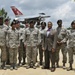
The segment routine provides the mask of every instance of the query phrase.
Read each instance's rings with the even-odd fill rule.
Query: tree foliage
[[[0,9],[0,16],[3,16],[4,20],[6,18],[10,19],[7,12],[6,12],[4,8]]]

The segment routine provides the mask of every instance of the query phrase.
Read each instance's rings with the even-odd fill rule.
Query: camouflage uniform
[[[6,55],[6,31],[4,27],[5,26],[0,26],[0,42],[1,54],[1,60],[2,62],[6,62],[7,57],[6,59],[7,56]]]
[[[19,57],[19,63],[20,65],[23,57],[23,39],[22,34],[23,36],[24,30],[21,28],[18,29],[15,29],[18,31],[19,35],[20,39],[19,37],[20,43],[20,47],[18,49],[19,55],[18,59]]]
[[[69,59],[69,63],[72,64],[73,62],[73,54],[75,54],[75,29],[70,29],[68,32],[67,37],[62,40],[62,42],[64,42],[68,40],[68,47],[67,45],[68,49]]]
[[[26,53],[27,59],[27,63],[29,66],[32,60],[35,66],[36,61],[37,47],[39,45],[40,41],[40,34],[38,29],[36,28],[28,28],[25,30],[24,39],[24,43],[26,46]]]
[[[67,59],[66,55],[67,51],[66,46],[67,46],[66,42],[62,44],[58,44],[58,43],[56,45],[56,61],[58,64],[59,60],[59,53],[60,49],[61,49],[63,56],[63,61],[62,61],[64,65],[66,63]],[[60,41],[63,39],[64,39],[67,34],[67,30],[66,29],[62,27],[58,27],[56,31],[56,42],[62,42]]]
[[[40,22],[38,25],[38,21],[34,26],[36,28],[40,30],[41,26]],[[40,48],[41,50],[41,45],[39,45],[39,53],[40,59],[42,62],[42,53],[41,53]],[[37,50],[37,57],[38,55],[38,48]],[[36,56],[36,61],[38,61],[37,58]],[[36,65],[39,66],[39,63]],[[40,52],[41,54],[40,56]]]
[[[10,60],[10,64],[16,64],[17,62],[17,53],[19,45],[19,34],[16,29],[14,30],[13,31],[11,27],[10,31],[9,29],[7,35],[8,33],[8,42],[9,52]]]
[[[40,65],[42,65],[43,59],[43,55],[42,44],[44,36],[46,29],[40,29],[41,41],[41,43],[39,45],[39,53]]]
[[[22,41],[23,43],[23,61],[22,65],[24,65],[26,62],[26,47],[24,45],[24,40]],[[24,33],[26,28],[23,29],[23,35]],[[23,37],[22,36],[22,38],[23,38]]]
[[[8,64],[10,64],[9,57],[9,49],[6,45],[6,50],[7,56],[7,60],[6,64],[10,65]],[[11,27],[12,26],[6,25],[4,23],[5,30],[8,31]],[[7,42],[8,38],[6,35],[6,40]],[[7,32],[6,33],[7,35]]]

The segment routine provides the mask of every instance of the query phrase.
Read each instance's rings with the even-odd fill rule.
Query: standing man
[[[17,26],[15,26],[15,22],[14,20],[11,24],[11,26],[12,26],[10,30],[9,29],[7,34],[8,36],[8,41],[9,53],[10,59],[9,57],[10,61],[10,66],[11,64],[10,69],[13,70],[13,69],[17,70],[17,59],[18,47],[20,46],[19,43],[19,34],[15,27]]]
[[[25,29],[29,27],[30,26],[28,22],[26,20],[25,25]]]
[[[24,39],[23,41],[23,61],[22,65],[25,65],[26,63],[26,47],[24,45]],[[24,29],[23,27],[23,32],[25,32],[26,29],[29,28],[29,24],[26,20],[25,25]],[[23,34],[24,34],[25,33],[23,33]]]
[[[9,26],[9,22],[10,23],[8,18],[7,17],[4,21],[4,26],[7,32],[11,27]],[[7,60],[6,64],[9,65],[10,64],[9,57],[9,48],[6,46],[7,58]],[[7,39],[8,39],[8,38],[7,37]]]
[[[38,20],[36,26],[36,28],[40,29],[41,27],[40,20]]]
[[[63,62],[63,69],[65,69],[65,64],[67,60],[67,56],[66,57],[67,49],[66,49],[67,43],[66,42],[62,44],[62,43],[59,42],[61,41],[62,39],[64,39],[67,33],[67,30],[65,28],[63,28],[63,26],[62,26],[62,20],[59,20],[57,21],[58,26],[56,30],[56,66],[59,67],[59,53],[61,48],[61,49],[63,56],[63,61],[62,61]],[[60,34],[63,34],[60,36]],[[63,36],[61,37],[61,36]]]
[[[41,24],[41,28],[39,29],[40,31],[41,39],[41,43],[39,45],[39,53],[40,65],[43,65],[43,54],[42,45],[44,34],[46,30],[45,28],[46,26],[46,22],[42,22]]]
[[[40,41],[40,33],[38,29],[34,27],[34,21],[30,21],[30,27],[25,30],[24,39],[24,44],[26,48],[26,52],[27,62],[27,68],[26,66],[27,69],[30,68],[31,64],[32,61],[33,63],[33,68],[36,69],[36,65],[35,67],[36,62],[37,50],[37,46],[39,45]]]
[[[48,29],[45,33],[43,40],[43,42],[42,46],[43,44],[42,48],[45,52],[45,64],[43,68],[45,69],[49,69],[50,67],[50,59],[51,61],[51,72],[54,72],[55,70],[55,44],[54,46],[55,42],[55,31],[56,30],[52,29],[52,24],[53,26],[52,22],[48,22]]]
[[[73,56],[75,53],[75,20],[73,21],[72,21],[71,25],[71,29],[69,30],[67,36],[60,42],[62,43],[66,42],[68,39],[68,48],[69,60],[69,69],[68,67],[67,71],[73,70],[72,63],[73,65]]]
[[[23,42],[23,61],[22,65],[25,65],[26,63],[26,47],[24,45],[24,40]],[[30,27],[28,26],[30,26],[28,22],[26,20],[25,25],[24,29],[23,27],[24,33],[26,29]]]
[[[17,65],[21,66],[22,64],[22,58],[24,63],[25,58],[24,60],[23,57],[23,36],[22,38],[24,31],[21,27],[20,29],[20,22],[16,20],[16,30],[18,31],[19,35],[20,39],[19,37],[20,43],[20,48],[19,46],[18,51],[19,57],[18,55],[19,60],[19,64]]]
[[[6,70],[6,65],[5,67],[7,58],[6,51],[6,32],[5,28],[3,24],[3,17],[0,16],[0,42],[1,54],[1,58],[2,66],[1,64],[2,69]]]
[[[7,17],[4,21],[4,26],[5,26],[8,31],[10,27],[9,25],[10,21]]]

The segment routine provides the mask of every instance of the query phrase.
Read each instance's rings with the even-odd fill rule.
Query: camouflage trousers
[[[26,56],[26,50],[24,46],[24,43],[22,42],[20,42],[20,48],[19,46],[18,51],[19,57],[18,58],[21,63],[22,59],[25,60]]]
[[[56,62],[59,62],[59,54],[60,50],[61,50],[63,57],[63,61],[61,62],[66,63],[67,61],[67,49],[66,44],[61,44],[63,45],[58,45],[56,48]]]
[[[17,61],[17,56],[18,48],[10,48],[9,51],[9,56],[10,64],[15,63],[16,65]]]
[[[19,56],[20,57],[18,57],[21,62],[23,55],[23,44],[20,40],[20,47],[18,48]]]
[[[26,48],[26,52],[27,62],[28,66],[31,62],[32,60],[35,65],[36,61],[37,51],[37,47],[36,46],[32,47],[31,46],[27,46]]]
[[[73,56],[75,53],[74,54],[75,50],[75,47],[72,47],[68,48],[68,50],[69,62],[70,63],[72,64],[73,62]]]
[[[0,46],[1,50],[1,60],[2,62],[6,62],[7,58],[6,47],[7,46]]]
[[[7,57],[7,63],[11,63],[9,61],[9,49],[6,45],[6,49]]]

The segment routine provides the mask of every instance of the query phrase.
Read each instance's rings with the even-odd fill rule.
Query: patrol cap
[[[14,21],[12,21],[11,26],[16,24],[16,22]]]
[[[6,22],[10,20],[7,18],[3,21]]]
[[[63,21],[61,20],[60,18],[57,22],[58,23]]]
[[[29,23],[30,24],[34,24],[35,23],[32,19]]]
[[[71,25],[75,24],[75,20],[71,22]]]

